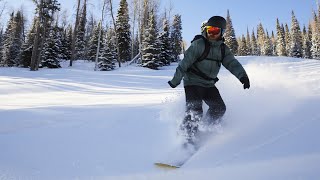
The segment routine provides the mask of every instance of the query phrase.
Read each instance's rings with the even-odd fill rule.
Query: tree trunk
[[[72,49],[70,62],[69,66],[72,66],[73,62],[75,58],[76,52],[75,53],[75,48],[76,38],[77,32],[79,21],[79,17],[80,5],[80,1],[82,0],[78,0],[77,10],[76,15],[76,19],[74,28],[73,32],[72,45]]]
[[[36,23],[36,32],[33,46],[32,55],[31,61],[30,68],[31,71],[35,71],[38,70],[37,62],[38,56],[39,43],[40,31],[40,22],[39,24],[40,19],[39,17]]]
[[[38,70],[39,62],[38,63],[39,55],[39,42],[41,34],[41,18],[43,18],[43,0],[40,0],[39,9],[38,19],[36,23],[36,33],[35,37],[34,42],[32,53],[31,63],[30,66],[30,70],[32,71],[36,71]]]

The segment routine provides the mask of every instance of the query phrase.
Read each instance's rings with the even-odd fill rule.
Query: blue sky
[[[237,0],[205,0],[199,1],[189,0],[160,0],[163,7],[168,7],[170,1],[173,5],[173,13],[182,15],[182,23],[183,29],[182,34],[185,41],[190,42],[195,34],[199,34],[201,22],[210,18],[210,17],[215,15],[226,16],[228,8],[229,9],[237,37],[245,33],[248,27],[251,34],[252,29],[256,29],[257,25],[261,22],[266,29],[270,32],[275,29],[276,19],[278,17],[281,23],[286,23],[291,24],[291,11],[293,10],[297,18],[301,25],[308,25],[309,20],[312,18],[312,10],[317,10],[317,0],[245,0],[241,1]],[[26,13],[32,14],[34,8],[30,6],[32,0],[7,0],[8,9],[14,9],[24,4],[23,8]],[[73,12],[76,0],[58,0],[62,5],[62,9],[70,9],[70,13]],[[89,0],[91,8],[98,10],[102,0]],[[113,0],[116,2],[119,0]]]

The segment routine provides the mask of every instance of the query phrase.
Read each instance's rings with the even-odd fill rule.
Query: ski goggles
[[[210,26],[206,26],[206,30],[207,34],[213,35],[217,35],[221,33],[221,36],[224,32],[224,29],[218,27]]]

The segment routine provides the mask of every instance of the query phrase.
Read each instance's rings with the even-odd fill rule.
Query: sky
[[[261,22],[266,29],[271,33],[271,31],[275,31],[276,19],[278,17],[281,23],[288,23],[289,27],[291,23],[291,11],[293,10],[301,26],[308,25],[310,19],[312,19],[312,11],[317,11],[317,0],[246,0],[242,1],[236,0],[227,0],[223,1],[219,0],[204,0],[196,2],[195,1],[177,0],[160,0],[162,8],[169,7],[170,1],[173,6],[173,13],[182,15],[182,36],[187,43],[190,42],[195,35],[200,33],[200,27],[202,22],[210,18],[211,16],[218,15],[225,17],[229,9],[235,31],[237,37],[243,34],[246,34],[248,28],[251,34],[252,29],[256,30],[257,25]],[[7,0],[8,4],[7,5],[8,9],[15,9],[24,5],[23,10],[30,14],[35,10],[32,6],[31,0]],[[61,0],[59,1],[62,5],[62,9],[68,9],[70,13],[74,12],[76,0]],[[98,12],[101,7],[101,0],[89,0],[90,8]],[[116,3],[118,0],[114,0]]]

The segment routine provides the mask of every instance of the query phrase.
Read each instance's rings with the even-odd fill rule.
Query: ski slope
[[[64,62],[61,69],[41,69],[35,72],[18,68],[0,68],[0,180],[43,179],[85,179],[156,180],[233,179],[257,179],[261,180],[280,179],[298,180],[303,179],[314,180],[319,179],[320,155],[320,130],[320,61],[278,57],[238,57],[250,77],[251,85],[250,90],[243,90],[241,83],[225,69],[221,69],[217,86],[227,106],[227,111],[222,124],[222,128],[209,138],[208,142],[181,169],[170,171],[154,168],[153,163],[163,158],[179,144],[180,140],[176,135],[177,128],[184,115],[184,92],[182,84],[173,90],[166,84],[173,76],[177,63],[157,71],[133,66],[129,66],[110,72],[94,72],[94,64],[83,61],[76,61],[73,67],[68,67],[68,62]]]

